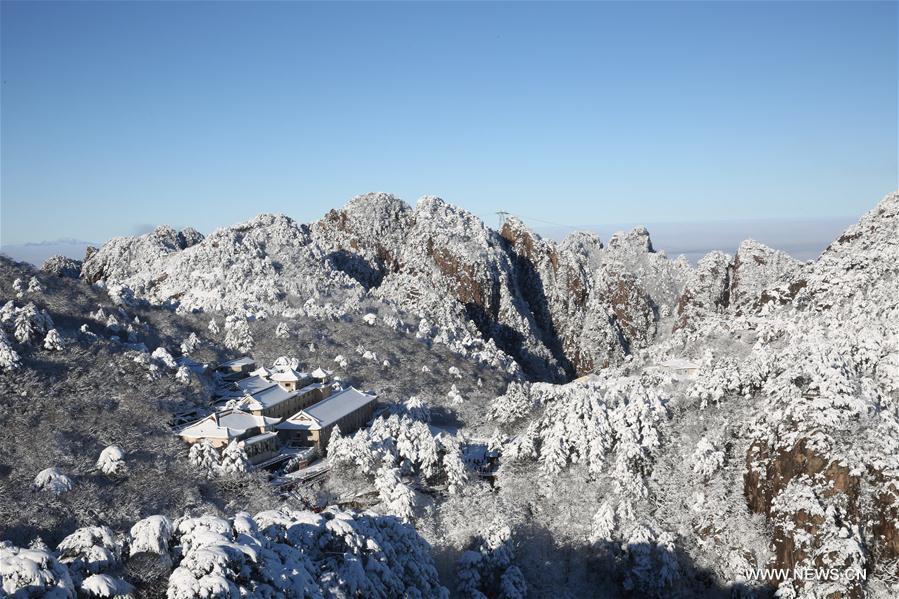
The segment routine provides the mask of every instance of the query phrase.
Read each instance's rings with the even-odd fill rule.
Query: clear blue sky
[[[70,237],[99,241],[163,222],[207,231],[272,210],[308,222],[364,191],[390,191],[412,203],[422,194],[435,194],[480,214],[500,209],[561,224],[859,215],[897,185],[897,4],[892,2],[506,3],[222,3],[118,2],[2,2],[2,242],[6,244]]]

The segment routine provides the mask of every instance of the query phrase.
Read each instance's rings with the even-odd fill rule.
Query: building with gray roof
[[[337,425],[343,434],[354,432],[370,420],[378,395],[364,393],[352,387],[350,387],[332,395],[326,399],[297,412],[276,426],[276,430],[292,443],[301,446],[315,446],[324,453],[332,431]]]

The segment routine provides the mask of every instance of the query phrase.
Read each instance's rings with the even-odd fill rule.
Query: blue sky
[[[272,210],[308,222],[364,191],[390,191],[412,203],[423,194],[439,195],[480,215],[503,209],[539,222],[570,224],[856,217],[897,186],[897,4],[889,2],[450,3],[1,3],[2,16],[2,174],[2,244],[71,237],[99,241],[163,222],[207,231]]]

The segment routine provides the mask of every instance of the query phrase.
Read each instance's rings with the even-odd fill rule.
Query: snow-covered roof
[[[255,365],[255,360],[247,355],[243,357],[224,362],[219,365],[220,368],[232,368],[237,366],[241,367],[251,365]]]
[[[257,375],[255,376],[251,376],[242,380],[237,382],[236,384],[239,390],[251,395],[259,392],[271,387],[276,386],[276,383],[265,379]]]
[[[280,430],[316,430],[328,427],[347,415],[376,401],[377,395],[369,394],[359,391],[353,387],[349,387],[295,414],[275,427]]]
[[[273,371],[268,369],[263,366],[249,373],[251,377],[257,377],[266,378],[270,377],[273,373]]]
[[[256,416],[242,410],[234,409],[228,409],[212,414],[187,426],[180,431],[179,435],[183,437],[227,439],[235,438],[243,434],[248,430],[255,427],[275,426],[279,419],[261,416]]]
[[[310,375],[311,377],[317,379],[325,379],[329,377],[332,373],[332,371],[327,371],[318,366]]]
[[[241,400],[241,405],[245,405],[253,409],[263,409],[273,407],[297,395],[299,391],[288,391],[276,384],[273,384],[263,389],[247,395]]]
[[[305,380],[310,376],[306,373],[299,372],[291,368],[287,368],[273,373],[270,377],[272,381],[281,382],[297,382]]]

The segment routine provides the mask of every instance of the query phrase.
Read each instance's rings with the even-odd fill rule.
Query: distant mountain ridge
[[[805,266],[785,254],[753,241],[743,243],[734,257],[714,251],[694,266],[655,251],[645,227],[613,235],[606,245],[593,233],[573,233],[558,243],[540,237],[513,216],[496,232],[475,216],[436,197],[422,197],[414,208],[386,192],[363,194],[307,226],[285,216],[264,214],[247,222],[215,231],[205,238],[194,230],[179,231],[163,226],[143,236],[113,238],[85,261],[81,273],[88,281],[128,287],[136,297],[189,310],[293,312],[310,302],[352,303],[370,295],[397,304],[458,335],[475,334],[512,356],[530,376],[547,381],[567,380],[622,361],[626,356],[707,311],[752,310],[764,289],[795,277]]]
[[[86,249],[90,246],[97,246],[101,244],[72,238],[59,238],[61,239],[19,244],[5,244],[0,247],[0,254],[7,256],[12,259],[38,265],[55,255],[61,255],[66,257],[80,260],[84,257]]]

